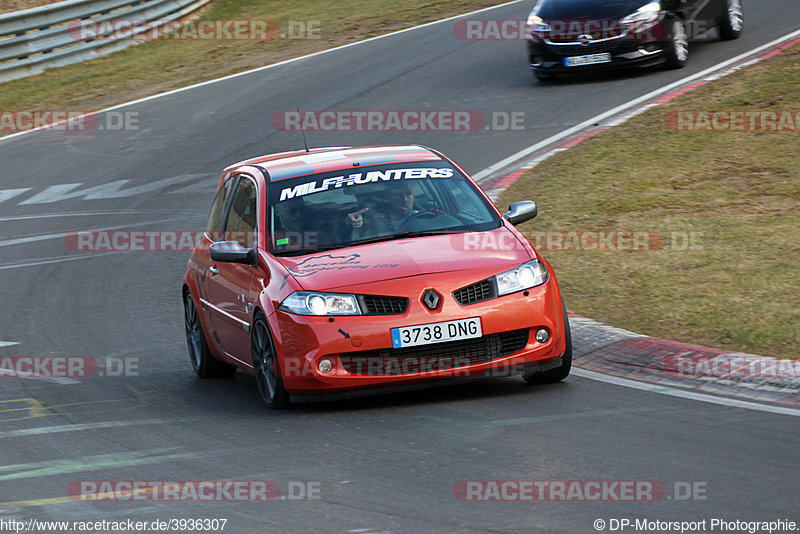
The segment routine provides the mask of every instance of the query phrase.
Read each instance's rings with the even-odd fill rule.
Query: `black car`
[[[682,68],[687,60],[690,40],[717,26],[720,38],[726,40],[738,38],[743,26],[742,0],[664,0],[660,2],[648,2],[644,0],[540,0],[529,16],[526,29],[530,68],[538,79],[546,79],[558,74],[628,66],[648,66],[662,63],[671,68]]]

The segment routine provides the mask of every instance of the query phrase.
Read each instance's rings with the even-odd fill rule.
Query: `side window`
[[[222,238],[222,232],[224,229],[224,222],[225,210],[231,189],[236,180],[235,177],[230,177],[218,191],[213,203],[210,214],[207,228],[207,232],[213,241],[220,241]]]
[[[256,187],[253,181],[243,176],[240,180],[233,197],[232,205],[225,229],[226,233],[226,239],[238,241],[244,248],[251,248],[256,244],[255,235],[257,219],[257,204]]]

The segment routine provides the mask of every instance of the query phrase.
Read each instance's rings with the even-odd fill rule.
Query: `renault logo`
[[[588,46],[593,41],[593,37],[592,36],[588,34],[583,34],[585,35],[581,35],[577,38],[582,47],[583,46]]]
[[[439,294],[431,289],[429,289],[424,292],[422,299],[423,304],[430,310],[432,311],[437,309],[439,305],[441,299]]]

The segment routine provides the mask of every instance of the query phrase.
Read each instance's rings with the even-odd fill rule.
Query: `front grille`
[[[358,300],[363,313],[366,315],[399,315],[405,313],[408,305],[408,299],[401,297],[366,295],[358,295]]]
[[[496,297],[496,289],[492,279],[487,279],[454,291],[453,295],[457,302],[462,305],[466,305],[476,303]]]
[[[482,363],[518,352],[527,345],[529,334],[528,328],[487,335],[479,338],[446,342],[429,345],[392,349],[384,349],[344,353],[340,354],[340,361],[345,370],[352,374],[361,375],[400,375],[456,368]]]
[[[545,37],[548,42],[557,44],[572,43],[577,44],[581,42],[581,37],[590,36],[589,43],[620,39],[628,35],[628,29],[619,23],[606,22],[602,28],[598,29],[585,27],[582,29],[572,29],[572,31],[565,30],[552,32]]]
[[[556,44],[548,45],[548,50],[559,55],[570,56],[577,56],[594,54],[598,53],[613,52],[620,47],[620,40],[612,40],[607,42],[591,43],[586,46],[578,44],[560,45]]]

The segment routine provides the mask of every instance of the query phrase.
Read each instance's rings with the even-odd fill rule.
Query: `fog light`
[[[329,359],[324,359],[319,362],[318,367],[319,371],[322,373],[328,373],[332,371],[333,365],[332,361]]]
[[[550,336],[549,332],[545,329],[539,329],[536,333],[535,337],[538,342],[540,343],[544,343],[548,341],[550,337]]]

